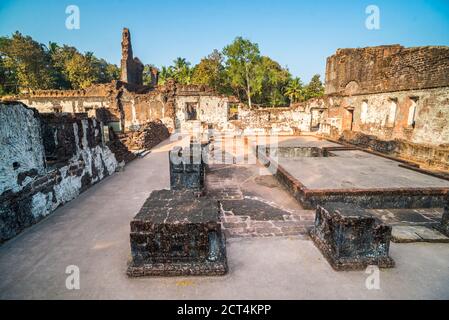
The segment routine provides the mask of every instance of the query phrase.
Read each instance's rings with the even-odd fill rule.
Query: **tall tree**
[[[258,103],[263,104],[269,104],[272,106],[277,106],[284,105],[288,102],[283,93],[291,77],[290,72],[286,69],[280,66],[280,64],[268,57],[262,56],[256,67],[256,74],[254,92]]]
[[[225,69],[223,65],[223,56],[218,50],[214,50],[211,54],[204,58],[193,68],[192,81],[193,84],[199,84],[206,85],[212,88],[218,92],[224,92],[226,87],[225,82]]]
[[[87,52],[85,56],[79,53],[74,54],[69,60],[66,65],[66,69],[67,75],[73,89],[83,89],[88,87],[99,80],[98,69],[97,71],[93,62],[93,57],[92,53]]]
[[[320,76],[321,75],[317,74],[312,77],[312,78],[308,85],[307,85],[305,89],[305,93],[306,99],[309,99],[323,96],[324,94],[324,86],[320,79]]]
[[[229,45],[224,48],[223,53],[226,58],[226,66],[231,86],[232,86],[238,94],[242,90],[245,92],[249,107],[253,105],[251,99],[253,94],[252,90],[256,83],[256,68],[261,59],[259,49],[257,44],[241,37],[237,37],[232,44]]]
[[[0,54],[2,57],[2,64],[4,68],[9,70],[8,72],[15,75],[19,88],[23,90],[46,89],[52,88],[54,84],[54,71],[52,67],[50,54],[45,46],[35,41],[30,36],[23,36],[20,32],[15,32],[9,40],[3,39],[0,43]]]
[[[176,81],[182,84],[190,84],[191,82],[192,71],[190,67],[190,62],[189,62],[184,58],[179,57],[173,61],[174,64],[172,68],[173,76]]]
[[[165,83],[168,79],[173,79],[173,71],[171,67],[164,66],[163,65],[159,74],[159,84],[164,85]]]

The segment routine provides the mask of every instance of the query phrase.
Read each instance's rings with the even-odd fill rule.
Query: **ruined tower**
[[[133,57],[133,54],[131,40],[131,36],[128,28],[124,28],[122,36],[122,49],[121,72],[121,81],[131,84],[138,85],[143,85],[143,74],[144,66],[142,63],[137,57]]]

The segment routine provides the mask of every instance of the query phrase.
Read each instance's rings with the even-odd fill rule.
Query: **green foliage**
[[[159,81],[162,85],[167,79],[173,79],[182,84],[191,84],[207,85],[219,93],[236,95],[242,101],[247,101],[250,106],[254,103],[265,106],[284,106],[290,103],[300,102],[315,97],[321,96],[325,91],[318,75],[314,76],[308,85],[304,86],[300,78],[293,78],[287,68],[283,68],[280,64],[269,57],[261,55],[257,44],[238,36],[233,42],[221,51],[215,50],[210,54],[202,59],[197,65],[192,68],[185,58],[178,58],[174,61],[172,66],[163,66],[159,75]]]
[[[178,57],[177,59],[172,62],[174,62],[173,71],[172,69],[173,77],[178,83],[185,84],[191,84],[192,72],[193,71],[190,67],[190,62],[187,62],[185,58]]]
[[[305,90],[302,83],[301,79],[298,77],[295,78],[290,80],[285,89],[284,95],[288,97],[291,103],[295,103],[300,102],[305,100]]]
[[[305,91],[305,99],[308,100],[308,99],[320,97],[324,95],[324,86],[320,79],[320,75],[316,74],[312,78],[308,85],[306,86]]]
[[[163,66],[160,71],[159,74],[159,84],[164,85],[167,80],[172,79],[174,78],[172,72],[172,68],[170,67]]]
[[[223,94],[233,94],[243,101],[247,101],[250,106],[254,103],[266,106],[280,106],[322,96],[325,90],[319,75],[315,75],[308,84],[304,86],[299,78],[293,79],[288,69],[284,68],[277,62],[266,56],[262,56],[257,44],[238,36],[234,41],[221,51],[215,50],[203,59],[194,67],[184,58],[179,57],[173,61],[173,65],[162,67],[159,73],[159,84],[163,84],[170,78],[182,84],[193,84],[206,85]],[[80,89],[85,88],[95,83],[107,83],[120,77],[120,70],[116,65],[110,64],[103,59],[98,59],[91,53],[80,53],[76,48],[66,45],[60,46],[56,43],[52,42],[45,46],[35,41],[29,36],[23,36],[17,31],[10,37],[0,37],[0,95],[19,92],[24,90],[45,89]],[[151,85],[151,71],[152,65],[145,65],[143,77],[144,84]]]
[[[254,93],[254,88],[256,92],[261,88],[256,75],[258,68],[258,66],[261,62],[260,52],[257,44],[253,43],[247,39],[243,39],[242,37],[237,37],[234,42],[223,49],[223,53],[226,58],[226,67],[229,83],[236,93],[240,98],[242,90],[244,92],[250,108],[252,103],[251,99]]]
[[[35,41],[30,36],[24,36],[17,31],[9,38],[3,38],[0,42],[0,54],[2,61],[2,73],[7,75],[8,82],[5,81],[4,91],[17,92],[17,85],[22,89],[30,90],[35,89],[48,89],[53,87],[54,83],[54,71],[51,64],[51,58],[47,51],[45,46]]]
[[[168,79],[172,79],[176,80],[179,84],[192,84],[192,78],[193,70],[190,66],[190,62],[189,62],[184,58],[179,57],[173,61],[173,65],[168,67],[163,66],[159,75],[159,83],[164,84]]]
[[[108,63],[103,59],[98,59],[91,53],[81,54],[76,48],[64,45],[62,47],[53,42],[48,43],[48,47],[35,41],[30,36],[24,36],[18,32],[9,37],[4,37],[0,38],[0,91],[6,93],[17,93],[21,91],[26,91],[40,89],[76,89],[85,88],[94,83],[106,83],[119,78],[119,70],[117,66]]]
[[[291,77],[290,73],[287,69],[283,68],[275,61],[268,57],[262,56],[256,68],[254,94],[255,94],[254,101],[260,104],[268,104],[271,106],[280,106],[285,105],[288,103],[287,99],[283,93]]]
[[[215,49],[211,54],[204,58],[193,68],[192,79],[192,84],[206,85],[212,88],[218,92],[227,92],[226,83],[226,78],[225,69],[223,65],[223,55],[219,51]]]

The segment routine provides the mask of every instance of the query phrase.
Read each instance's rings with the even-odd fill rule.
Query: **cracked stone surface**
[[[413,242],[449,242],[449,238],[438,231],[432,228],[424,226],[397,225],[393,227],[392,232],[392,241],[402,243]]]

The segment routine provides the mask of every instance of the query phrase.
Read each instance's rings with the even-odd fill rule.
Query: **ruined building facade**
[[[163,85],[157,85],[157,70],[151,70],[153,86],[143,86],[141,82],[143,66],[133,55],[129,30],[124,28],[122,46],[122,80],[75,91],[41,91],[20,96],[18,100],[42,112],[85,112],[119,132],[135,131],[148,121],[160,120],[171,130],[190,130],[193,126],[245,134],[274,134],[289,135],[301,132],[316,132],[324,136],[352,143],[394,156],[425,162],[431,166],[449,169],[449,124],[449,47],[424,47],[406,48],[396,45],[351,49],[340,49],[332,56],[327,59],[325,87],[326,95],[285,108],[249,108],[232,97],[220,95],[205,86],[181,85],[170,80]]]
[[[149,121],[160,120],[172,131],[176,129],[183,130],[202,123],[207,123],[220,128],[227,125],[229,105],[238,101],[234,98],[225,96],[216,93],[208,87],[199,85],[182,85],[169,80],[163,85],[158,85],[158,71],[155,67],[150,69],[151,85],[142,85],[142,79],[143,65],[137,58],[133,58],[133,54],[130,31],[124,28],[122,43],[121,80],[112,82],[108,84],[97,84],[82,90],[43,90],[21,95],[14,98],[29,106],[35,108],[40,112],[86,113],[110,126],[116,131],[124,132],[136,130]]]
[[[206,86],[184,85],[171,81],[159,86],[157,69],[151,69],[152,85],[142,85],[143,64],[133,54],[129,29],[124,29],[122,44],[122,69],[121,80],[105,84],[98,84],[82,90],[51,90],[32,92],[15,97],[0,105],[0,137],[2,144],[0,152],[0,242],[9,239],[28,226],[40,220],[61,205],[72,199],[91,185],[111,174],[122,164],[135,156],[121,142],[130,137],[146,137],[148,130],[139,135],[139,130],[150,122],[158,121],[153,127],[161,132],[157,138],[139,144],[153,146],[168,136],[168,131],[181,130],[189,131],[193,128],[213,129],[234,134],[252,135],[261,134],[293,135],[312,132],[328,139],[353,144],[392,156],[413,160],[431,167],[449,170],[449,47],[428,47],[406,48],[398,45],[353,49],[340,49],[326,61],[326,95],[284,108],[250,108],[231,97],[218,94]]]
[[[327,59],[326,76],[327,114],[321,126],[322,132],[336,136],[341,135],[344,140],[376,149],[383,152],[414,160],[425,161],[449,169],[449,47],[425,47],[407,48],[397,45],[357,49],[341,49]]]

